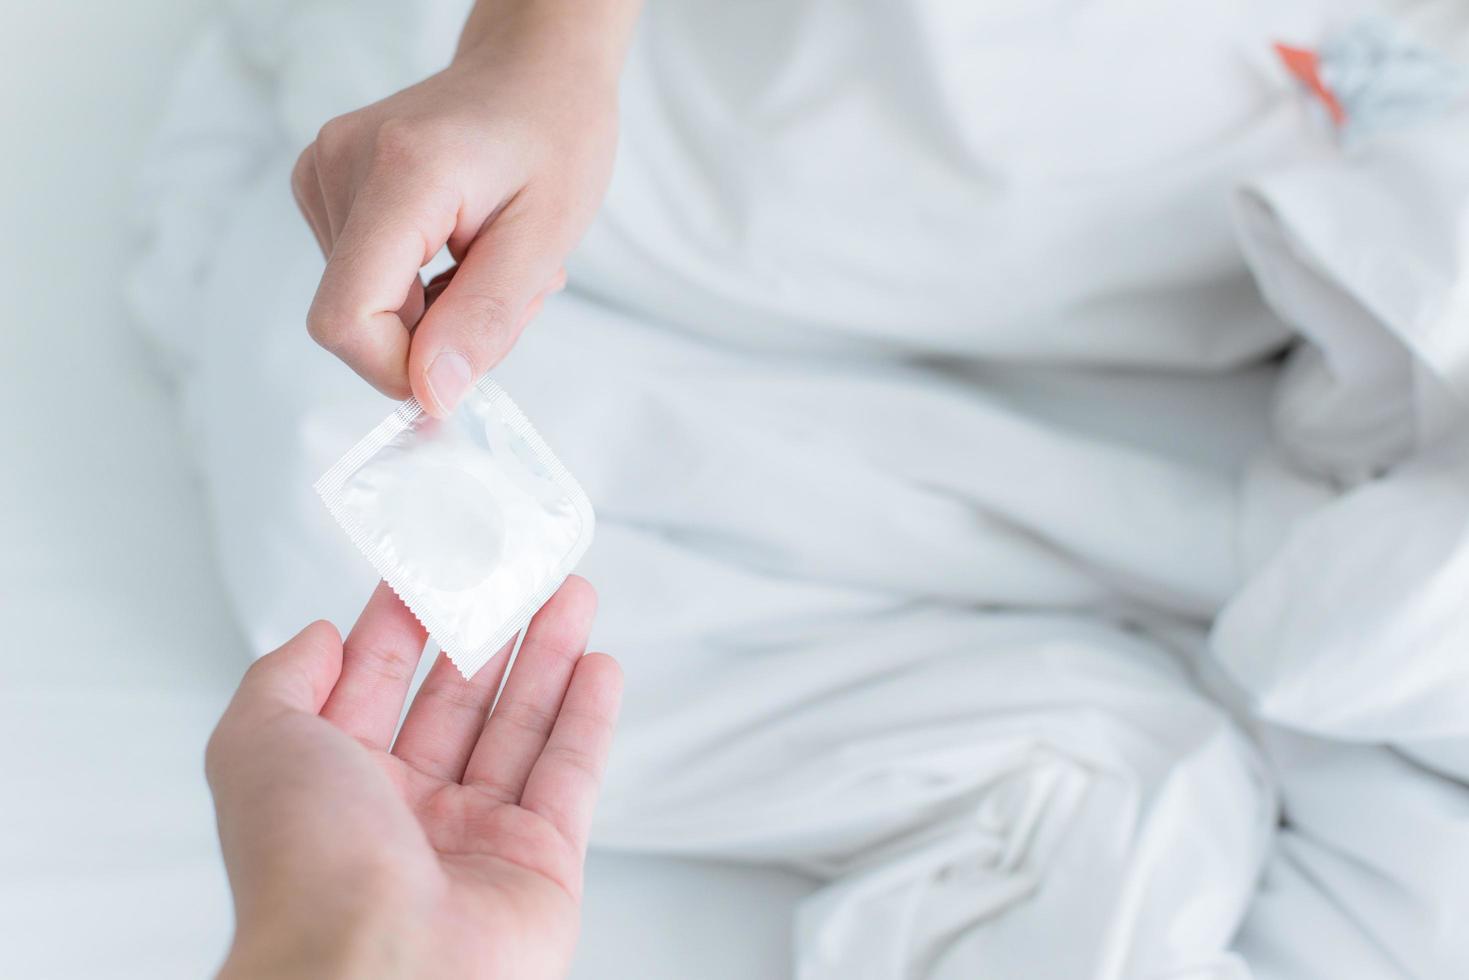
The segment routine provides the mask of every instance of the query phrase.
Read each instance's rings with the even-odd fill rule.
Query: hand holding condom
[[[509,398],[483,375],[502,359],[549,294],[565,285],[564,259],[589,224],[608,181],[616,138],[616,78],[639,4],[631,0],[596,5],[480,1],[471,14],[452,65],[418,85],[328,123],[296,163],[291,189],[328,262],[306,321],[312,337],[386,395],[409,400],[353,448],[317,485],[336,518],[385,578],[345,642],[327,624],[317,623],[252,667],[211,741],[207,764],[238,916],[237,941],[221,976],[564,976],[575,941],[586,838],[620,698],[621,673],[610,657],[583,654],[595,599],[587,582],[568,575],[591,539],[592,513],[585,496]],[[393,736],[425,640],[425,623],[444,650]],[[420,269],[444,248],[456,265],[425,286]],[[500,688],[520,629],[525,629],[513,668]]]
[[[576,12],[498,12],[479,27],[472,17],[455,60],[442,72],[389,98],[329,121],[295,164],[291,188],[328,261],[306,321],[312,337],[384,393],[399,400],[413,394],[432,416],[447,417],[473,382],[502,359],[546,297],[564,284],[563,260],[592,221],[608,181],[616,142],[616,81],[624,44],[614,31],[610,41],[569,18]],[[419,270],[446,246],[457,266],[425,288]]]

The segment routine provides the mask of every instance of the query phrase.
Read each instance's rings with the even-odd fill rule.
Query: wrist
[[[371,951],[360,936],[252,933],[237,936],[218,975],[218,980],[256,980],[267,977],[282,980],[306,980],[311,977],[326,980],[344,980],[371,975]],[[379,974],[390,977],[409,975],[395,972]]]
[[[517,57],[546,58],[564,70],[577,71],[578,76],[616,85],[642,0],[478,0],[463,28],[454,59],[458,64],[482,60],[492,64],[510,55]]]
[[[413,912],[397,908],[387,901],[364,900],[359,896],[348,905],[323,909],[323,903],[284,902],[274,906],[269,914],[240,918],[231,949],[219,973],[220,980],[252,980],[266,977],[283,980],[349,980],[353,978],[406,978],[423,976],[425,944],[420,942]]]

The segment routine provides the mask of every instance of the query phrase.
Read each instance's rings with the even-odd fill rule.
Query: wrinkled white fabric
[[[1463,218],[1469,183],[1469,119],[1462,111],[1343,155],[1269,50],[1273,40],[1315,45],[1355,11],[1323,3],[873,4],[652,2],[625,77],[621,156],[604,212],[571,263],[574,293],[553,301],[496,374],[582,481],[599,511],[599,537],[582,568],[603,594],[596,641],[625,662],[629,701],[597,833],[604,846],[793,864],[829,882],[798,916],[795,974],[804,977],[1238,978],[1463,975],[1466,951],[1448,923],[1469,913],[1457,849],[1465,822],[1469,666],[1459,664],[1469,483],[1456,450],[1465,380]],[[449,56],[453,4],[243,4],[206,39],[180,93],[152,184],[160,205],[136,290],[149,329],[179,368],[229,586],[250,637],[265,650],[326,609],[345,620],[372,583],[318,506],[309,482],[383,412],[383,401],[310,342],[300,324],[321,264],[284,188],[293,155],[326,117],[402,86]],[[1455,38],[1452,5],[1418,4],[1410,13]]]

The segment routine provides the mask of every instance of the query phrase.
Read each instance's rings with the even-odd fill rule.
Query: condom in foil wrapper
[[[591,542],[595,520],[587,496],[501,387],[486,377],[473,387],[449,419],[434,419],[412,398],[370,432],[314,485],[329,511],[466,678],[472,675],[522,628],[571,572]]]

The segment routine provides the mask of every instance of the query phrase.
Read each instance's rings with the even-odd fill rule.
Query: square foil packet
[[[467,679],[514,637],[570,574],[592,541],[595,517],[586,494],[499,385],[485,377],[472,387],[451,417],[439,421],[411,398],[367,435],[316,482],[315,488],[336,520]]]

